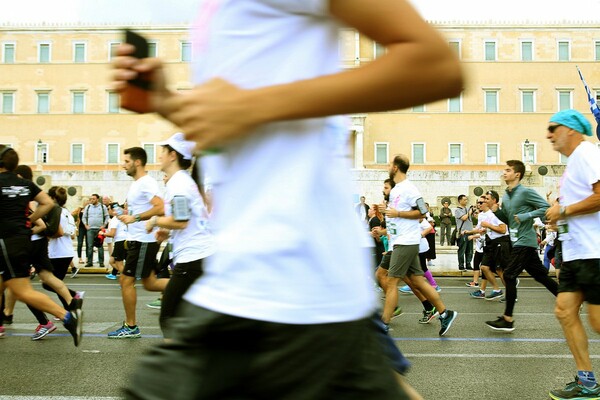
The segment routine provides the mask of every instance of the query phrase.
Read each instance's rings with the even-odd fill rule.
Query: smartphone
[[[153,111],[150,106],[150,95],[149,91],[152,83],[150,74],[139,74],[137,78],[129,81],[126,89],[121,92],[121,107],[125,109],[139,113],[148,113]],[[147,58],[149,54],[149,48],[148,41],[141,35],[128,29],[124,29],[124,42],[134,46],[135,50],[132,56],[139,59]]]
[[[416,201],[417,207],[420,213],[422,214],[426,214],[428,211],[428,210],[424,201],[423,198],[418,198]]]
[[[188,221],[191,216],[189,205],[187,198],[183,196],[174,196],[171,203],[172,210],[172,214],[175,221]]]

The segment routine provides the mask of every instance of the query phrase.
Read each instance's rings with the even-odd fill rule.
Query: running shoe
[[[39,324],[30,340],[38,340],[42,339],[50,333],[51,333],[57,329],[57,327],[51,321],[47,321],[49,322],[45,325]]]
[[[403,311],[401,307],[396,307],[392,315],[391,320],[393,320],[403,314]]]
[[[471,282],[464,284],[468,287],[479,287],[479,283],[477,282],[471,281],[473,282]]]
[[[434,288],[438,293],[442,291],[442,289],[438,286],[440,285],[436,285]]]
[[[470,293],[470,297],[477,299],[486,299],[485,292],[481,290],[477,290]]]
[[[4,326],[0,326],[0,338],[4,337],[5,333],[5,329]]]
[[[488,295],[487,295],[485,299],[489,301],[496,300],[501,299],[499,298],[503,297],[503,291],[501,290],[492,290],[492,292]]]
[[[105,275],[105,278],[112,280],[116,280],[117,278],[117,276],[112,274],[109,274]]]
[[[82,338],[83,312],[80,308],[76,308],[68,312],[67,316],[63,322],[65,328],[70,332],[73,337],[75,346],[79,346]]]
[[[427,324],[431,322],[435,317],[439,315],[439,314],[434,306],[430,311],[423,310],[423,316],[419,321],[419,323],[423,324]]]
[[[555,400],[574,399],[600,399],[600,385],[596,384],[593,388],[589,388],[579,382],[577,375],[573,382],[569,382],[564,389],[560,389],[549,391],[549,397]]]
[[[404,294],[413,294],[412,289],[407,285],[404,286],[398,289],[399,291],[400,292]]]
[[[495,331],[510,332],[514,331],[514,323],[506,320],[501,316],[500,316],[494,321],[486,321],[486,325]]]
[[[441,324],[441,328],[439,332],[439,336],[444,336],[450,328],[452,324],[458,315],[458,313],[454,311],[450,310],[446,310],[446,317],[443,318],[440,314],[439,319]]]
[[[9,316],[4,314],[3,316],[3,320],[4,324],[9,325],[11,325],[13,322],[13,315],[11,315]]]
[[[80,269],[76,267],[72,267],[71,269],[71,273],[70,278],[75,278],[80,270]]]
[[[139,328],[140,327],[135,326],[134,328],[129,327],[126,323],[123,323],[122,327],[114,331],[108,333],[108,338],[114,339],[141,338],[141,334]]]
[[[160,298],[146,304],[147,307],[154,309],[161,309],[161,303],[162,303]]]

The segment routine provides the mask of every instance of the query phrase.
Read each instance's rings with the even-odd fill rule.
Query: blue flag
[[[591,92],[581,73],[580,69],[576,66],[578,73],[587,93],[588,99],[590,106],[591,111],[594,116],[597,123],[596,132],[598,139],[600,139],[600,111],[597,104],[594,96],[592,96]]]

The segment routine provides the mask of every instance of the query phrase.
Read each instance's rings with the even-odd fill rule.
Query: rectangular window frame
[[[16,104],[16,91],[0,91],[0,114],[15,114]],[[7,108],[6,101],[7,98],[10,98],[10,108]]]
[[[108,90],[106,94],[107,104],[107,113],[113,114],[116,113],[120,113],[120,95],[116,92]]]
[[[559,111],[567,109],[572,109],[573,107],[573,90],[571,89],[557,89],[557,111]],[[566,107],[562,108],[561,105],[561,95],[567,93],[569,96],[569,103]]]
[[[536,165],[537,163],[537,143],[533,142],[529,142],[528,145],[532,150],[532,156],[531,160],[527,159],[526,148],[526,143],[522,141],[521,146],[522,153],[521,158],[522,162],[527,165]]]
[[[39,114],[49,114],[50,112],[50,91],[46,90],[36,90],[36,113]],[[46,96],[47,101],[46,108],[47,109],[42,109],[42,104],[40,101],[43,96]]]
[[[389,142],[374,142],[374,157],[373,159],[375,164],[380,165],[385,165],[389,164]],[[378,146],[385,146],[385,161],[379,161],[377,155],[378,157]]]
[[[498,142],[486,142],[485,145],[485,160],[486,164],[491,165],[495,165],[500,164],[500,159],[501,161],[500,154],[500,143]],[[496,146],[496,161],[494,162],[490,161],[491,156],[489,150],[490,150],[488,146]]]
[[[2,42],[2,63],[5,64],[14,64],[16,61],[16,42],[12,41],[5,41],[7,42]],[[11,60],[7,60],[7,48],[8,46],[12,46],[12,56]]]
[[[462,59],[462,40],[458,39],[452,39],[448,40],[448,45],[452,51],[454,51],[458,58],[458,59]],[[453,45],[456,44],[456,46]]]
[[[73,63],[86,63],[87,61],[87,42],[83,41],[73,41],[72,45],[73,59]],[[78,60],[78,48],[79,46],[83,46],[83,52],[82,56],[83,58],[82,60]]]
[[[70,160],[71,164],[83,164],[85,159],[85,145],[82,143],[71,143],[70,150]],[[81,158],[78,162],[75,158],[75,146],[80,146],[81,152]]]
[[[493,62],[498,61],[498,47],[497,40],[493,39],[487,39],[485,40],[484,41],[484,61],[489,62]],[[493,59],[488,59],[488,54],[487,50],[488,44],[493,44],[494,46],[494,52]]]
[[[123,42],[119,41],[112,40],[107,43],[108,49],[108,60],[109,62],[113,60],[114,56],[113,52],[113,48],[117,49],[115,48]]]
[[[157,144],[154,142],[142,142],[141,147],[146,151],[147,157],[147,164],[156,164],[157,162],[157,156],[156,152]],[[148,152],[147,146],[152,148],[152,153],[151,155],[149,150]]]
[[[535,47],[534,40],[532,39],[521,39],[520,42],[520,60],[523,62],[530,62],[535,61]],[[530,59],[526,59],[525,51],[524,50],[524,46],[526,43],[530,43],[531,47],[530,52],[531,50]]]
[[[183,62],[191,62],[193,59],[192,45],[190,41],[181,41],[180,44],[180,61]]]
[[[462,165],[463,163],[463,143],[453,142],[452,143],[448,143],[448,163],[451,165]],[[458,146],[459,150],[459,160],[458,162],[454,161],[453,163],[452,150],[453,146]]]
[[[452,98],[447,99],[447,109],[449,113],[458,113],[462,112],[463,108],[463,105],[462,92],[459,96]],[[453,109],[453,106],[457,100],[458,110]]]
[[[41,142],[37,142],[35,148],[34,153],[35,151],[34,157],[35,163],[38,164],[47,164],[49,160],[49,144],[47,143]]]
[[[536,97],[536,90],[532,89],[520,89],[521,111],[523,113],[535,113],[537,108]],[[532,97],[532,110],[530,111],[526,111],[525,108],[525,94],[527,93],[531,93]]]
[[[38,63],[43,64],[51,63],[52,61],[52,43],[48,41],[42,41],[37,43],[37,57]],[[42,57],[42,47],[44,46],[48,46],[48,60],[43,62]]]
[[[121,151],[120,150],[120,144],[118,143],[107,143],[105,149],[106,153],[106,162],[107,164],[116,165],[120,164]],[[110,155],[111,154],[110,150],[112,146],[116,146],[116,160],[111,162]]]
[[[411,160],[412,164],[415,164],[422,165],[427,163],[426,150],[427,149],[426,142],[412,142],[411,145]],[[422,155],[423,159],[418,161],[415,155],[416,146],[422,146]]]
[[[499,100],[500,102],[499,94],[500,90],[499,89],[489,88],[485,89],[484,87],[484,112],[487,113],[498,113],[500,109],[500,107]],[[488,107],[489,107],[488,100],[488,94],[492,94],[490,93],[495,93],[495,101],[496,105],[495,110],[489,110]]]
[[[560,39],[556,41],[557,51],[557,61],[563,62],[567,62],[571,61],[571,48],[572,48],[571,44],[571,40],[567,39]],[[566,44],[567,46],[567,52],[566,59],[561,59],[561,44]]]
[[[87,100],[86,91],[84,90],[72,90],[71,93],[72,104],[71,111],[74,114],[85,114],[86,112],[86,104]],[[81,111],[77,111],[76,108],[77,104],[76,100],[79,96],[80,94],[82,99]]]

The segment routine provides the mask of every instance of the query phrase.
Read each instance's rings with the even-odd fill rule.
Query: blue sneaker
[[[452,324],[458,315],[458,313],[454,311],[450,310],[446,310],[446,316],[444,319],[441,315],[437,318],[439,318],[441,324],[441,328],[439,332],[439,336],[444,336],[450,328]]]
[[[442,289],[438,286],[440,285],[436,285],[435,288],[436,292],[438,292],[438,293],[442,291]]]
[[[498,300],[503,297],[503,291],[501,290],[495,291],[497,290],[493,290],[489,295],[487,295],[485,299],[489,301]]]
[[[106,278],[112,280],[116,280],[117,278],[117,276],[112,274],[109,274],[105,275]]]
[[[560,389],[549,391],[549,397],[555,400],[572,399],[596,399],[600,398],[600,385],[596,384],[593,388],[589,388],[579,382],[577,375],[574,381],[567,384],[564,389]]]
[[[472,292],[471,291],[470,295],[472,298],[481,299],[486,299],[485,292],[481,290],[477,290]]]
[[[399,291],[400,292],[404,294],[413,294],[412,289],[407,285],[404,286],[398,289]]]
[[[140,338],[141,334],[138,325],[133,328],[129,327],[125,322],[122,327],[114,331],[108,333],[108,338],[117,339],[136,338]]]

